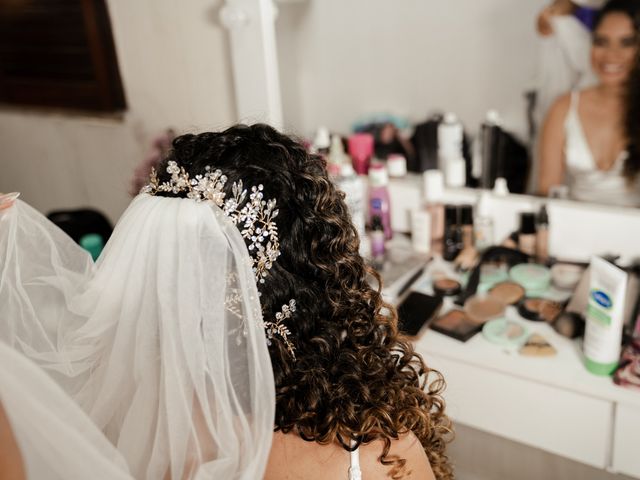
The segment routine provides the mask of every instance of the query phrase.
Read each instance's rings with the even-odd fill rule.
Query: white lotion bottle
[[[598,375],[610,375],[617,367],[620,355],[625,306],[625,296],[627,288],[628,274],[621,269],[599,257],[592,257],[590,267],[590,290],[586,314],[586,326],[583,346],[585,357],[585,367],[592,373]]]

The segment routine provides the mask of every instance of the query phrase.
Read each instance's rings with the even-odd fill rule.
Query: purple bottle
[[[385,241],[384,230],[380,216],[374,214],[372,221],[370,236],[371,242],[371,255],[374,261],[380,262],[384,259],[385,249]]]
[[[382,224],[385,239],[388,240],[392,238],[392,234],[390,214],[390,201],[388,189],[388,174],[385,164],[374,163],[370,166],[368,175],[369,179],[369,225],[371,225],[373,217],[379,216]]]

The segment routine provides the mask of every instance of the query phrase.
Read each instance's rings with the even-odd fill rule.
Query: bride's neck
[[[596,87],[596,91],[601,97],[612,100],[620,100],[623,98],[625,91],[625,85],[610,85],[600,84]]]

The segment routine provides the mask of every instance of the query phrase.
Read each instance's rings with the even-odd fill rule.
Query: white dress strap
[[[354,450],[354,451],[350,452],[350,461],[349,476],[349,480],[362,480],[362,475],[360,465],[359,447]]]

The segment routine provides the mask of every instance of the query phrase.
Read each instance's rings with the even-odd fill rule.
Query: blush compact
[[[450,278],[444,277],[438,279],[433,282],[433,289],[435,294],[441,296],[453,296],[458,294],[461,290],[461,284],[457,281]]]

